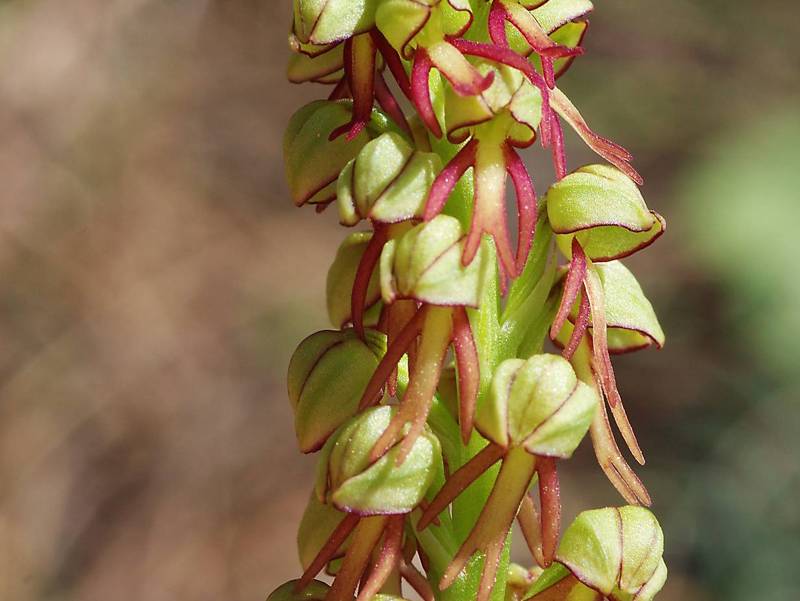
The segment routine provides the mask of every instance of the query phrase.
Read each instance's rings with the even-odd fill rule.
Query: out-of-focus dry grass
[[[0,279],[0,599],[253,599],[297,568],[292,535],[306,497],[311,464],[296,454],[282,373],[296,339],[324,323],[323,272],[338,237],[333,227],[287,207],[280,154],[281,130],[293,109],[308,93],[284,84],[286,3],[242,2],[83,1],[0,4]]]
[[[297,455],[284,383],[285,366],[297,341],[324,325],[324,273],[342,234],[330,217],[292,209],[285,193],[280,152],[283,127],[294,109],[321,91],[284,83],[289,0],[237,0],[31,0],[0,2],[0,600],[253,600],[298,572],[293,537],[312,479],[313,459]],[[706,130],[750,104],[761,106],[760,92],[733,79],[747,61],[775,58],[775,47],[752,56],[732,43],[742,37],[734,19],[705,39],[709,22],[693,20],[700,10],[684,0],[662,15],[641,15],[642,30],[620,44],[616,21],[631,5],[612,1],[591,34],[596,54],[581,67],[588,83],[579,94],[600,114],[603,134],[628,127],[621,141],[644,148],[643,167],[659,199],[649,201],[671,219],[672,235],[682,240],[680,220],[668,200],[669,179]],[[659,270],[644,270],[642,279],[663,308],[672,338],[667,351],[619,361],[624,392],[633,399],[628,409],[655,450],[644,477],[666,499],[681,501],[684,481],[671,471],[672,440],[721,373],[743,364],[713,341],[720,324],[696,309],[723,301],[705,274],[689,269],[675,242],[654,251]],[[619,503],[584,448],[563,482],[570,515],[588,503]],[[665,600],[707,599],[685,563],[675,562]],[[790,67],[772,61],[771,78],[777,86],[788,83]],[[712,68],[692,50],[703,47],[711,57],[731,59]],[[670,84],[671,69],[691,84],[680,91]],[[707,93],[698,87],[711,73],[721,74]],[[752,95],[725,95],[725,82]],[[679,553],[691,543],[667,538]],[[699,528],[687,515],[682,534]],[[655,265],[636,258],[639,268]],[[651,100],[633,102],[631,93]],[[658,508],[669,515],[669,501]]]

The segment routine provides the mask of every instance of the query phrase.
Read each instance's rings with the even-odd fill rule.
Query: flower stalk
[[[592,4],[586,0],[294,0],[289,80],[333,86],[327,96],[296,111],[284,139],[287,181],[295,205],[313,205],[319,213],[335,202],[341,225],[360,228],[344,240],[327,275],[327,308],[334,329],[312,334],[296,350],[289,369],[289,389],[300,451],[319,454],[317,483],[300,528],[298,547],[304,571],[300,579],[276,588],[269,601],[399,601],[411,589],[426,601],[472,601],[600,599],[649,601],[666,579],[661,529],[647,509],[652,498],[619,449],[608,418],[609,410],[634,460],[644,465],[644,456],[625,411],[613,369],[612,356],[664,344],[664,334],[642,288],[620,260],[647,247],[665,232],[665,220],[645,206],[630,152],[593,131],[556,82],[581,54]],[[585,512],[562,533],[560,473],[588,433],[601,468],[629,506]],[[539,198],[522,155],[538,139],[552,157],[556,182]],[[607,163],[569,171],[562,121]],[[512,528],[516,520],[531,553],[530,568],[508,563]],[[512,218],[507,213],[506,192],[509,180],[515,196]],[[316,579],[323,571],[334,578],[330,586]],[[561,354],[546,353],[547,339]]]

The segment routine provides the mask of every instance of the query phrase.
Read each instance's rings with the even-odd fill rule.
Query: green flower
[[[627,256],[651,244],[664,232],[666,225],[662,217],[647,208],[636,184],[627,176],[616,168],[603,165],[590,165],[581,168],[555,183],[549,190],[546,197],[548,216],[559,247],[567,258],[572,256],[571,248],[573,236],[577,238],[588,258],[597,262],[614,260]]]
[[[344,167],[370,139],[390,129],[389,121],[381,112],[373,110],[371,124],[351,140],[340,137],[330,141],[331,133],[351,120],[352,103],[348,101],[327,101],[321,100],[310,103],[296,112],[291,119],[284,136],[283,149],[286,176],[292,198],[296,206],[307,204],[325,205],[336,199],[336,180]]]
[[[352,329],[340,331],[323,331],[315,333],[301,342],[291,359],[288,371],[288,393],[295,415],[295,428],[300,449],[306,453],[318,450],[332,433],[346,420],[356,413],[360,399],[373,373],[385,351],[385,337],[376,331],[368,331],[365,340],[361,340]]]
[[[323,449],[318,468],[316,489],[318,497],[344,511],[361,515],[388,515],[409,513],[421,503],[441,466],[441,450],[438,440],[428,428],[415,441],[402,465],[396,465],[397,447],[393,447],[375,462],[370,462],[370,455],[376,443],[389,425],[396,408],[388,406],[370,408],[348,421],[328,441]]]
[[[477,258],[465,267],[461,259],[463,250],[464,236],[459,221],[451,216],[439,215],[430,221],[416,226],[398,240],[393,240],[386,244],[380,257],[380,269],[381,287],[384,302],[391,303],[397,298],[408,298],[435,305],[478,306],[486,276],[486,268],[490,263],[487,256],[486,247],[482,247]]]
[[[368,31],[374,27],[375,11],[379,0],[294,0],[294,20],[293,33],[301,42],[322,45],[342,41],[356,34]]]
[[[343,225],[353,226],[364,218],[381,223],[394,223],[420,217],[433,180],[441,169],[441,161],[436,154],[417,151],[398,133],[386,133],[366,144],[355,159],[346,165],[338,179],[337,195],[340,221]]]
[[[564,534],[556,556],[558,563],[544,572],[529,591],[529,600],[552,599],[546,592],[560,586],[565,592],[564,598],[594,600],[604,596],[612,601],[651,601],[666,581],[667,570],[662,558],[664,542],[663,533],[656,519],[649,510],[634,505],[618,508],[606,508],[582,512]]]
[[[544,456],[563,458],[570,457],[588,430],[597,407],[598,397],[591,388],[578,380],[569,362],[557,355],[541,354],[527,360],[509,359],[500,364],[495,371],[488,397],[484,402],[479,404],[476,417],[476,426],[484,436],[501,446],[521,446],[531,453]]]

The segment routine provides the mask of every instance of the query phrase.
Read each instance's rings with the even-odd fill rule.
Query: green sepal
[[[532,13],[543,29],[549,34],[553,32],[560,27],[567,23],[584,17],[593,10],[593,3],[589,0],[550,0],[544,3],[536,2],[533,3],[541,5],[532,10]],[[520,3],[524,5],[525,1]]]
[[[316,495],[312,494],[301,519],[297,535],[297,544],[299,560],[303,570],[307,569],[346,514],[330,505],[320,502]],[[339,555],[333,559],[337,559],[343,555],[349,540],[349,536],[339,550]],[[332,565],[335,561],[330,561],[326,570],[329,574],[333,574],[337,571]]]
[[[338,427],[357,412],[358,405],[369,381],[386,349],[385,335],[373,330],[367,330],[365,342],[361,340],[351,328],[340,331],[323,331],[313,334],[302,341],[291,358],[288,371],[288,392],[295,414],[295,429],[300,450],[306,453],[318,450]]]
[[[664,542],[663,533],[656,519],[649,510],[635,505],[619,508],[604,508],[581,513],[563,535],[556,557],[557,561],[567,567],[583,584],[616,601],[650,601],[662,586],[666,576],[666,569],[662,559]]]
[[[444,39],[444,36],[459,36],[467,29],[472,21],[472,13],[468,0],[381,0],[375,15],[376,25],[393,47],[406,59],[410,59],[418,40],[425,42]]]
[[[375,24],[375,11],[379,0],[294,0],[294,19],[293,32],[301,42],[320,45],[340,41],[370,30]]]
[[[541,120],[542,97],[539,91],[519,70],[485,61],[476,64],[477,70],[484,76],[493,72],[494,78],[491,85],[479,95],[465,97],[458,94],[451,86],[447,86],[445,94],[445,105],[446,129],[449,141],[459,143],[467,139],[478,125],[494,120],[507,130],[505,137],[518,146],[528,146],[535,138],[535,132]]]
[[[527,360],[509,359],[500,364],[495,371],[488,397],[479,404],[476,415],[476,426],[483,435],[501,446],[522,446],[532,454],[563,458],[570,457],[587,432],[596,411],[598,400],[593,389],[578,380],[569,362],[559,356],[550,354],[538,354]]]
[[[441,167],[441,160],[436,154],[417,151],[399,134],[391,132],[382,135],[366,144],[355,159],[349,162],[339,176],[337,186],[337,201],[340,223],[351,226],[364,219],[382,223],[394,223],[420,217],[432,184]]]
[[[572,236],[577,236],[587,256],[594,261],[609,261],[627,256],[650,244],[664,232],[666,222],[656,213],[648,210],[636,184],[616,168],[604,165],[590,165],[581,168],[552,185],[546,196],[548,215],[553,231],[557,234],[557,243],[564,256],[571,257]]]
[[[570,575],[570,571],[562,564],[554,562],[539,575],[524,595],[522,599],[528,599],[548,589],[557,584]]]
[[[302,52],[296,52],[290,56],[287,69],[287,78],[293,83],[317,82],[322,83],[333,83],[339,81],[343,76],[344,59],[343,54],[343,45],[340,44],[315,56],[311,56]]]
[[[338,248],[335,259],[328,271],[326,282],[326,302],[328,315],[331,323],[334,327],[340,328],[352,321],[352,289],[359,264],[372,236],[372,232],[356,232],[347,236]],[[373,273],[369,282],[366,297],[366,312],[364,322],[366,326],[373,326],[377,324],[381,308],[380,297],[379,275],[377,268]]]
[[[361,149],[370,139],[394,128],[389,119],[377,109],[373,110],[371,122],[353,140],[347,140],[346,136],[340,136],[333,141],[329,140],[329,135],[338,127],[350,121],[352,102],[347,100],[339,101],[318,100],[301,108],[292,116],[284,136],[283,149],[286,177],[293,202],[298,206],[306,204],[327,204],[335,199],[336,181],[342,169]]]
[[[398,446],[393,447],[375,463],[370,463],[370,454],[375,444],[389,425],[396,408],[387,405],[369,409],[356,416],[340,428],[328,441],[322,451],[318,468],[316,490],[320,499],[330,502],[341,510],[362,515],[384,515],[409,513],[422,501],[441,467],[441,450],[438,440],[428,428],[416,440],[402,465],[397,465]]]
[[[276,589],[268,596],[266,601],[324,601],[329,589],[328,585],[315,579],[300,591],[295,591],[299,580],[293,580],[283,584]]]
[[[380,258],[380,274],[382,297],[387,304],[398,298],[412,298],[428,304],[451,306],[455,305],[477,307],[480,299],[485,278],[486,248],[483,244],[473,261],[467,267],[462,264],[463,243],[464,237],[460,223],[456,218],[445,215],[439,215],[430,221],[417,225],[398,239],[390,241],[385,245]]]

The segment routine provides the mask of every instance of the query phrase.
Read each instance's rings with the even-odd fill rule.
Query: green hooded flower
[[[597,396],[591,388],[578,380],[569,362],[556,354],[535,355],[527,360],[509,359],[500,364],[495,371],[488,397],[484,402],[479,404],[476,419],[476,426],[484,436],[502,447],[521,446],[534,455],[562,458],[569,458],[588,430],[594,416],[598,402]]]
[[[417,151],[398,133],[386,133],[366,144],[355,159],[349,162],[339,176],[337,194],[340,222],[344,225],[353,226],[364,218],[380,223],[394,223],[420,217],[432,182],[441,168],[441,161],[436,154]]]
[[[319,449],[333,432],[346,420],[356,413],[360,399],[373,373],[385,351],[385,336],[369,329],[364,340],[360,339],[352,329],[340,331],[323,331],[315,333],[301,342],[291,359],[288,371],[288,393],[295,415],[295,428],[301,452],[312,452]]]
[[[381,406],[368,409],[347,422],[328,441],[323,449],[318,467],[316,490],[319,499],[332,504],[343,511],[360,515],[391,515],[408,513],[418,506],[424,497],[441,467],[441,452],[439,441],[427,427],[416,440],[402,464],[397,466],[396,456],[399,450],[397,446],[393,447],[375,462],[370,461],[372,450],[389,424],[397,408],[389,406]]]
[[[317,45],[323,45],[341,41],[360,33],[366,32],[374,27],[375,19],[375,12],[380,0],[294,0],[294,17],[293,34],[303,43],[311,43]]]
[[[381,287],[384,302],[391,303],[397,298],[408,298],[435,305],[478,307],[487,268],[490,263],[487,256],[486,247],[482,247],[476,259],[466,266],[462,264],[464,237],[459,221],[454,217],[439,215],[432,220],[418,225],[409,231],[398,240],[393,240],[386,244],[380,257],[380,269]]]
[[[546,594],[557,586],[564,590],[564,598],[592,601],[605,597],[612,601],[651,601],[666,581],[667,570],[662,558],[664,542],[663,533],[656,519],[649,510],[634,505],[618,508],[606,508],[582,512],[564,534],[556,556],[558,563],[544,572],[529,591],[529,601],[554,598]]]
[[[306,204],[326,205],[336,199],[336,180],[344,167],[370,139],[390,129],[389,120],[377,110],[373,110],[371,123],[351,140],[341,137],[329,140],[331,133],[351,120],[352,106],[351,101],[333,101],[321,100],[310,103],[296,112],[291,119],[284,136],[283,149],[286,176],[293,202],[298,206]]]
[[[575,236],[589,259],[598,262],[614,260],[627,256],[651,244],[664,232],[666,225],[662,217],[647,208],[636,184],[627,176],[616,168],[604,165],[590,165],[581,168],[552,185],[546,196],[548,216],[560,250],[569,258],[572,254],[572,240]]]

